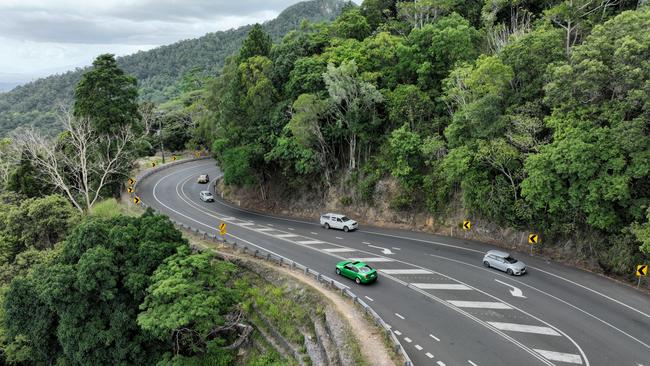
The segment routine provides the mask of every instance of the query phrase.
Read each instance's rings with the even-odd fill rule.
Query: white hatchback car
[[[485,267],[498,269],[507,273],[510,275],[523,275],[526,271],[526,266],[523,262],[511,257],[509,253],[501,251],[495,250],[491,250],[486,253],[483,259],[483,263]]]
[[[327,229],[331,228],[340,229],[346,232],[357,229],[358,227],[358,223],[341,214],[328,213],[320,216],[320,225]]]
[[[205,202],[212,202],[214,201],[214,197],[211,192],[207,191],[201,191],[200,194],[200,199]]]

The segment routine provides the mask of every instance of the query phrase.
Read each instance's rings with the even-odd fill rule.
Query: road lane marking
[[[574,354],[557,352],[545,350],[537,349],[532,349],[539,353],[546,358],[553,361],[557,361],[561,362],[577,364],[582,364],[582,359],[580,355]]]
[[[404,337],[404,340],[409,343],[413,342],[412,341],[410,338],[406,337]]]
[[[362,244],[370,245],[371,243],[364,241],[363,240]]]
[[[292,231],[296,231],[295,230],[294,228],[290,228],[289,226],[288,230]]]
[[[472,290],[469,287],[462,284],[443,284],[423,283],[412,283],[410,284],[421,289],[445,290]]]
[[[255,229],[256,231],[265,232],[271,231],[275,231],[277,229],[269,228],[258,228],[260,229]]]
[[[446,366],[445,363],[444,363],[441,361],[437,361],[437,364],[440,366]]]
[[[415,347],[415,348],[420,351],[424,348],[417,344],[413,346]]]
[[[508,305],[501,302],[487,302],[469,301],[465,301],[447,300],[448,302],[457,307],[462,308],[472,308],[495,309],[513,309]]]
[[[296,241],[296,243],[305,245],[316,244],[326,244],[322,241],[316,240],[308,240],[304,241]]]
[[[326,249],[321,249],[327,252],[333,253],[342,252],[352,252],[356,251],[355,249],[347,248],[330,248]]]
[[[434,358],[434,355],[428,352],[424,354],[426,355],[426,356],[431,359]]]
[[[352,260],[369,263],[372,262],[391,262],[394,260],[393,259],[381,257],[368,257],[366,258],[352,258]]]
[[[424,269],[381,269],[380,271],[387,274],[399,275],[406,274],[432,274],[432,272]]]
[[[403,320],[405,319],[403,316],[398,313],[395,313],[396,316]]]
[[[311,235],[318,235],[318,233],[314,232],[310,232]]]
[[[512,323],[494,322],[486,322],[489,324],[501,330],[528,333],[557,336],[561,336],[560,334],[551,328],[542,326],[527,325],[521,324]]]
[[[269,226],[273,227],[275,225],[271,224],[267,224],[267,226]]]
[[[399,336],[403,334],[399,331],[397,330],[396,330],[395,329],[394,333]]]
[[[273,235],[274,237],[279,238],[288,238],[297,237],[300,235],[292,234],[282,234],[278,235]]]
[[[391,247],[392,249],[400,251],[398,250],[401,250],[401,248],[395,247]]]
[[[479,366],[477,364],[470,360],[468,360],[468,363],[470,363],[470,365],[475,366]]]
[[[440,342],[440,339],[435,336],[431,334],[429,334],[429,338],[430,337],[435,340],[439,342]]]
[[[372,302],[374,302],[374,299],[371,298],[367,296],[364,296],[365,298]]]
[[[526,296],[524,296],[522,290],[505,282],[498,280],[500,279],[495,279],[496,282],[500,283],[509,287],[510,287],[509,292],[510,292],[512,296],[526,299]]]
[[[251,226],[256,224],[253,222],[244,222],[242,223],[234,223],[241,226]]]
[[[344,238],[340,237],[336,237],[336,239],[342,240]]]
[[[543,363],[550,366],[553,365],[549,361],[527,347],[517,340],[482,321],[471,314],[452,306],[448,303],[433,295],[417,289],[421,294],[434,300],[444,305],[445,304],[465,316],[488,328],[519,347],[523,350]],[[163,203],[157,196],[156,191],[157,186],[165,179],[171,176],[176,175],[181,171],[198,168],[195,166],[169,174],[158,179],[153,188],[153,195],[155,200],[163,206],[177,214],[206,227],[214,229],[211,225],[206,224],[180,212]],[[220,219],[222,214],[212,210],[207,210],[193,203],[189,197],[183,191],[184,200],[179,191],[180,182],[177,186],[176,192],[179,198],[202,213],[206,213],[210,216]],[[560,330],[557,330],[571,341],[579,350],[583,357],[585,364],[588,366],[589,362],[582,350],[574,341]],[[229,234],[227,235],[247,243],[256,247],[258,246],[236,236]],[[407,285],[402,281],[389,275],[387,277],[403,285]],[[517,308],[521,312],[534,318],[545,324],[548,324],[522,310]],[[226,204],[223,205],[244,212],[249,212]],[[402,261],[398,262],[421,268],[423,267]],[[474,289],[490,297],[501,300],[488,294],[480,290]],[[214,213],[220,214],[220,217],[214,215]],[[453,279],[443,274],[439,273],[441,275]],[[260,246],[269,253],[270,251]]]

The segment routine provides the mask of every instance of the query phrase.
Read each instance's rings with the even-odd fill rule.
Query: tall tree
[[[92,123],[93,129],[100,133],[114,133],[127,126],[133,126],[139,121],[137,81],[134,77],[125,74],[123,70],[119,68],[113,54],[102,54],[95,59],[92,69],[83,75],[75,90],[75,100],[73,110],[75,117],[88,118]]]
[[[242,61],[254,56],[261,56],[268,57],[271,51],[272,41],[270,35],[264,31],[263,27],[259,24],[255,24],[244,41],[239,53],[239,56]]]

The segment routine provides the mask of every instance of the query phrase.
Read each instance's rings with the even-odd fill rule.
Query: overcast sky
[[[198,37],[206,33],[238,27],[244,25],[273,19],[285,8],[300,0],[0,0],[0,81],[24,81],[90,64],[99,53],[110,53],[124,55],[185,39]]]

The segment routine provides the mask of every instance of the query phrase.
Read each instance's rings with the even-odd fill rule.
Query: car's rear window
[[[344,215],[341,219],[343,222],[350,221],[350,219],[345,216]]]
[[[368,266],[365,266],[360,268],[360,272],[365,273],[371,272],[372,270],[372,268]]]

